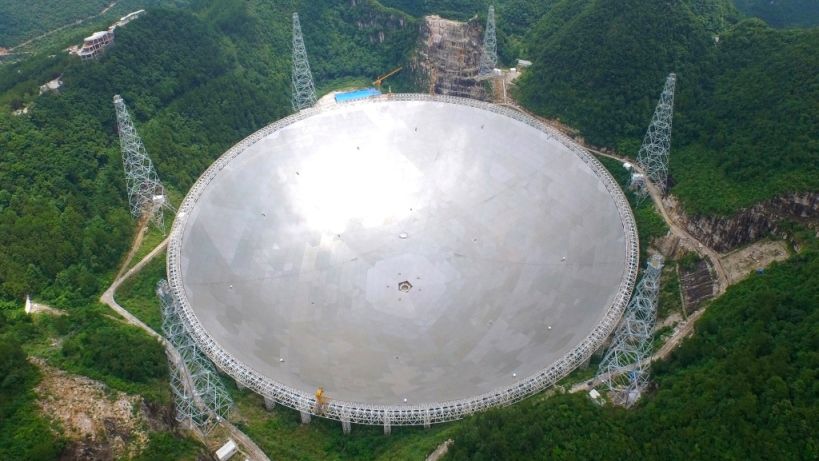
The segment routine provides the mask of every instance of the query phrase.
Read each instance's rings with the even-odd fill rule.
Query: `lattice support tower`
[[[495,22],[495,15],[494,6],[489,6],[487,20],[484,34],[483,45],[479,67],[479,78],[488,78],[492,76],[497,63],[497,44]]]
[[[162,305],[163,333],[176,352],[168,355],[170,364],[170,383],[176,406],[176,418],[179,422],[189,424],[206,434],[220,421],[226,418],[233,403],[213,364],[202,352],[188,333],[180,316],[180,310],[166,281],[162,279],[157,285],[156,291]]]
[[[137,132],[123,99],[118,95],[114,95],[113,102],[115,107],[127,190],[131,214],[135,217],[141,219],[149,219],[164,233],[164,210],[169,208],[173,213],[173,208],[167,200],[164,188],[158,177],[152,162],[148,155],[140,137]]]
[[[652,351],[653,332],[655,324],[661,273],[664,262],[662,255],[655,255],[650,258],[642,278],[636,288],[634,294],[625,310],[623,319],[616,329],[612,342],[599,367],[597,375],[598,379],[604,383],[608,390],[609,396],[613,403],[628,407],[638,400],[641,394],[648,384],[650,359]]]
[[[292,50],[293,54],[292,85],[292,107],[295,112],[314,105],[316,101],[316,93],[300,25],[298,13],[293,13],[292,19],[293,23]]]
[[[664,88],[636,159],[648,178],[662,193],[666,193],[668,173],[668,163],[670,153],[674,98],[676,78],[675,73],[670,73],[666,80]],[[643,197],[647,194],[644,186],[639,189]]]

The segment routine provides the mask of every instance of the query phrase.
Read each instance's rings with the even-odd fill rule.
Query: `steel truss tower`
[[[293,13],[293,29],[292,44],[293,58],[292,81],[292,105],[294,112],[312,106],[316,101],[316,94],[312,74],[310,70],[309,64],[301,30],[298,13]]]
[[[479,78],[486,78],[492,76],[494,69],[497,64],[497,45],[495,23],[495,17],[494,6],[489,6],[485,31],[479,69]]]
[[[597,376],[608,387],[609,397],[613,403],[628,407],[634,403],[648,384],[650,359],[652,351],[653,330],[655,325],[660,276],[664,262],[662,255],[655,255],[650,258],[642,278],[636,288],[633,296],[624,313],[624,317],[616,329],[614,338],[599,367]]]
[[[132,216],[139,218],[150,218],[155,225],[164,232],[164,208],[173,209],[166,199],[164,188],[160,181],[151,161],[135,128],[124,101],[119,95],[114,95],[113,102],[115,107],[128,197]]]
[[[169,353],[170,383],[176,406],[176,420],[182,423],[187,423],[206,434],[220,421],[226,418],[233,403],[213,364],[201,351],[188,333],[180,316],[180,310],[166,281],[162,279],[157,285],[156,292],[162,304],[163,334],[175,350],[176,354]]]
[[[676,74],[670,73],[667,79],[647,132],[637,156],[637,160],[647,176],[660,191],[664,193],[667,187],[668,165],[671,143],[671,137]],[[642,195],[646,195],[643,187],[642,189]]]

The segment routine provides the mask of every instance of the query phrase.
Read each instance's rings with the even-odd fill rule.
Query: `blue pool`
[[[346,102],[370,97],[379,95],[382,93],[375,88],[366,88],[337,94],[335,96],[335,101],[338,103]]]

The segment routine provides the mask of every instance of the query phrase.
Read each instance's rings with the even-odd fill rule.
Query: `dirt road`
[[[103,15],[116,5],[116,0],[103,9],[98,13],[72,22],[48,31],[16,45],[8,49],[10,53],[25,46],[52,34],[71,27],[79,25],[87,21],[94,19]]]
[[[166,238],[132,268],[120,276],[118,276],[100,298],[100,302],[104,303],[124,318],[129,323],[141,329],[158,340],[166,348],[166,355],[173,364],[180,364],[182,359],[176,349],[158,333],[117,303],[115,299],[116,291],[123,282],[140,271],[167,247],[170,238]],[[242,448],[252,461],[270,461],[263,451],[245,434],[228,421],[222,420],[219,424],[227,429],[231,436]],[[121,272],[130,264],[130,257],[127,257],[122,266]],[[186,375],[186,379],[192,387],[191,377]],[[136,249],[132,248],[128,255],[133,256]],[[141,238],[135,238],[134,244],[141,242]],[[186,367],[179,368],[187,371]]]

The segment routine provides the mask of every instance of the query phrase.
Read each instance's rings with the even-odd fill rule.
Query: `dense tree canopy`
[[[759,17],[764,20],[773,27],[791,27],[795,26],[804,27],[816,26],[819,25],[819,3],[814,0],[780,0],[776,1],[768,0],[733,0],[737,8],[746,15]]]
[[[773,196],[793,191],[815,190],[819,188],[819,141],[814,133],[819,132],[819,57],[819,29],[786,31],[770,29],[756,19],[730,24],[732,9],[720,3],[676,0],[664,3],[636,1],[586,0],[558,2],[528,35],[529,49],[534,65],[520,83],[519,97],[526,105],[547,116],[556,117],[580,129],[583,136],[594,144],[620,147],[626,154],[635,155],[650,119],[666,75],[673,71],[679,75],[675,105],[671,175],[679,187],[673,189],[690,212],[722,215]]]
[[[597,406],[583,394],[565,395],[488,412],[469,419],[457,432],[449,460],[526,459],[649,459],[666,460],[707,459],[814,459],[819,455],[819,439],[815,431],[815,423],[819,418],[819,338],[815,333],[819,327],[819,254],[815,249],[729,289],[728,293],[714,302],[698,323],[696,335],[687,341],[666,361],[654,366],[655,388],[632,410]]]
[[[28,361],[22,345],[35,334],[31,320],[27,318],[8,318],[0,308],[0,459],[29,460],[35,461],[49,459],[56,459],[62,448],[62,441],[50,430],[48,422],[39,412],[32,389],[40,378],[36,367]]]

